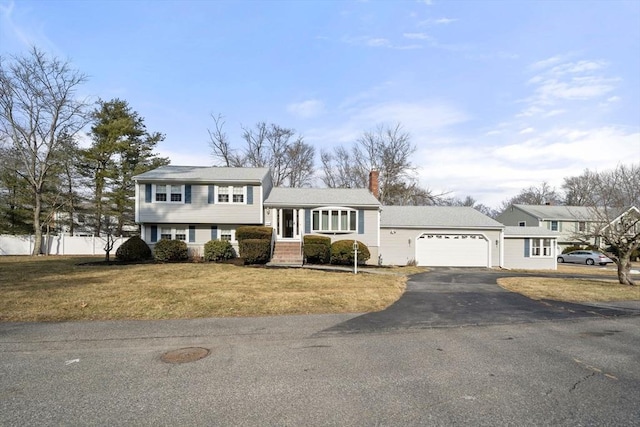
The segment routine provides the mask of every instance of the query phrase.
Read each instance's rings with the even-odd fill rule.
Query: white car
[[[601,253],[596,251],[578,250],[579,251],[574,251],[564,254],[559,255],[557,258],[557,263],[574,263],[592,265],[597,264],[601,265],[605,265],[614,262],[605,255]]]

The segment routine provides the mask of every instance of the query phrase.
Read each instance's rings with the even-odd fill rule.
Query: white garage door
[[[423,266],[436,266],[485,267],[489,266],[489,242],[483,235],[475,234],[449,234],[425,233],[416,240],[416,260],[418,265]]]

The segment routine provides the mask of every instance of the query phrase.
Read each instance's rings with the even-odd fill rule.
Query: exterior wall
[[[415,261],[415,242],[418,237],[424,233],[466,233],[483,234],[489,239],[491,256],[491,267],[500,267],[500,230],[458,229],[417,229],[384,227],[380,229],[380,254],[383,265],[406,265],[411,262]]]
[[[504,238],[504,267],[511,269],[542,269],[557,270],[557,256],[556,245],[552,243],[552,257],[525,257],[525,238],[521,237],[516,238]]]
[[[230,241],[237,255],[239,250],[238,243],[235,237],[235,233],[236,229],[245,224],[174,224],[176,223],[166,224],[145,224],[142,229],[142,239],[153,249],[156,242],[151,242],[151,226],[156,225],[173,229],[185,229],[187,233],[187,245],[191,254],[195,254],[204,255],[204,246],[208,241],[212,240],[211,231],[211,226],[217,226],[217,234],[216,239],[219,239],[221,230],[232,230],[232,240]],[[189,225],[195,226],[195,237],[194,241],[189,241]],[[160,237],[160,229],[158,229],[158,240]]]
[[[138,184],[137,198],[139,223],[180,223],[195,224],[204,223],[209,224],[214,223],[262,224],[262,187],[255,185],[253,189],[253,204],[236,204],[208,203],[208,185],[191,184],[191,203],[145,202],[145,184]]]
[[[509,207],[504,212],[497,216],[496,220],[501,223],[508,226],[519,226],[519,222],[525,221],[526,226],[542,226],[546,227],[546,225],[542,225],[537,218],[524,212],[519,209]]]
[[[356,240],[363,243],[368,247],[370,254],[370,258],[366,263],[370,265],[378,265],[379,261],[379,211],[370,209],[368,210],[364,210],[364,229],[362,234],[356,232],[352,233],[329,233],[313,232],[305,233],[305,225],[307,211],[305,208],[301,214],[303,224],[302,228],[303,234],[320,235],[332,238],[331,239],[332,243],[339,240]]]

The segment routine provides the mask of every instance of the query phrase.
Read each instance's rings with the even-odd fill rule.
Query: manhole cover
[[[161,356],[161,360],[166,363],[170,363],[174,364],[185,363],[196,361],[202,359],[206,357],[211,353],[207,348],[193,347],[189,348],[184,348],[171,351],[166,353]]]

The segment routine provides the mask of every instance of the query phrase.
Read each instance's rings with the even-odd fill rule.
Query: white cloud
[[[403,37],[410,39],[425,40],[433,40],[433,38],[427,34],[422,32],[418,32],[420,33],[403,33]]]
[[[621,163],[637,161],[640,156],[640,132],[636,130],[629,132],[623,128],[607,126],[591,128],[554,128],[544,132],[537,132],[535,137],[505,133],[504,139],[516,141],[503,147],[490,139],[476,140],[474,144],[459,139],[448,146],[429,145],[422,148],[416,155],[415,164],[420,166],[420,179],[425,187],[443,191],[452,191],[454,196],[461,197],[470,195],[481,203],[496,208],[507,198],[515,195],[522,189],[545,181],[559,189],[564,178],[581,174],[586,168],[600,171],[614,168]]]
[[[523,129],[518,133],[521,134],[525,134],[532,133],[534,132],[534,128],[530,127]]]
[[[325,111],[325,107],[323,102],[319,100],[315,99],[310,99],[302,102],[289,104],[287,107],[287,111],[297,117],[302,118],[312,118],[316,117],[320,115]]]

